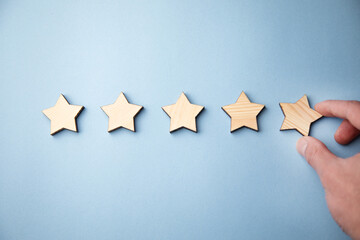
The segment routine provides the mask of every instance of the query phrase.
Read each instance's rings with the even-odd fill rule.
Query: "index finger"
[[[360,102],[358,101],[333,100],[326,100],[315,105],[315,110],[319,112],[321,114],[328,117],[336,117],[344,119],[346,119],[356,128],[360,130]]]

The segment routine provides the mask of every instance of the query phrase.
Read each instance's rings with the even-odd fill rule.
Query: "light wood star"
[[[311,123],[317,120],[323,116],[314,110],[310,108],[308,100],[307,95],[305,95],[295,103],[279,103],[285,117],[282,125],[280,130],[296,129],[300,133],[305,136],[309,136],[310,127]]]
[[[258,131],[257,116],[262,110],[265,106],[265,105],[255,103],[251,103],[250,101],[244,92],[242,92],[236,102],[236,103],[221,107],[230,117],[231,119],[231,132],[243,127],[247,127],[256,131]]]
[[[42,111],[45,115],[47,117],[51,120],[51,130],[50,134],[53,135],[58,132],[64,129],[70,130],[76,132],[77,132],[77,128],[76,119],[77,117],[84,108],[83,106],[69,104],[65,97],[61,94],[57,101],[57,103],[53,107],[46,109]]]
[[[135,116],[139,113],[143,106],[132,104],[129,103],[125,96],[123,92],[121,92],[115,103],[109,105],[103,106],[101,108],[109,118],[108,128],[108,132],[110,132],[122,127],[134,132],[135,132],[135,127],[134,120]]]
[[[192,131],[197,132],[196,122],[196,118],[200,112],[204,109],[204,106],[197,105],[193,104],[190,103],[188,99],[184,93],[182,93],[175,104],[170,105],[162,107],[162,108],[171,119],[170,122],[170,132],[172,132],[181,128],[186,128]]]

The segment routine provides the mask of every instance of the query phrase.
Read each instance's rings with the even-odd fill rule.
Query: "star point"
[[[200,112],[204,109],[204,106],[203,106],[192,104],[190,102],[186,96],[184,92],[182,92],[182,93],[175,104],[169,105],[162,107],[166,114],[171,118],[170,123],[170,133],[181,128],[186,128],[197,133],[196,118]]]
[[[230,131],[232,132],[243,127],[247,127],[256,131],[258,131],[257,116],[262,110],[265,106],[265,105],[250,102],[250,101],[246,95],[245,92],[242,92],[237,100],[234,104],[227,105],[222,107],[223,110],[230,116],[231,120],[231,127]]]
[[[286,130],[295,129],[304,136],[308,136],[309,134],[311,124],[322,117],[322,115],[316,111],[310,108],[308,100],[307,96],[306,94],[295,103],[280,103],[280,106],[283,112],[284,116],[284,120],[280,129],[281,130]]]
[[[111,132],[117,129],[122,127],[134,132],[135,132],[135,127],[134,120],[135,116],[139,113],[143,106],[133,104],[129,103],[125,96],[123,92],[122,91],[114,103],[109,105],[102,106],[101,108],[109,118],[108,127],[108,132]]]
[[[64,95],[60,94],[59,98],[54,106],[49,108],[42,111],[45,116],[51,120],[51,129],[50,134],[53,135],[61,131],[61,130],[66,129],[72,131],[77,132],[77,128],[76,119],[81,112],[84,108],[83,106],[69,104]]]

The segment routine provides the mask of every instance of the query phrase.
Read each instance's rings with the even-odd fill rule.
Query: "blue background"
[[[0,239],[215,239],[348,239],[332,219],[325,202],[323,189],[315,172],[294,149],[300,134],[295,131],[278,131],[284,118],[278,102],[294,102],[307,93],[311,105],[327,99],[359,99],[360,83],[360,2],[356,0],[248,1],[159,1],[110,1],[0,0],[0,7],[0,160]],[[267,105],[258,118],[260,132],[244,129],[230,134],[230,120],[220,107],[235,102],[243,89],[253,102]],[[169,119],[160,106],[175,103],[183,90],[192,102],[206,107],[198,118],[198,133],[184,130],[169,134]],[[86,106],[78,119],[79,133],[64,131],[50,137],[50,122],[40,111],[55,104],[61,92],[71,103]],[[145,106],[136,119],[136,133],[123,129],[107,134],[108,119],[99,106],[113,103],[122,90],[130,102]],[[359,151],[360,139],[347,146],[339,146],[332,137],[341,120],[324,118],[313,124],[311,134],[326,143],[333,152],[343,157],[351,156]]]

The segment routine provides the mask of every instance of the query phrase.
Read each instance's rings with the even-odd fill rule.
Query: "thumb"
[[[299,139],[296,146],[297,150],[307,161],[315,170],[318,174],[320,176],[322,175],[325,169],[329,164],[337,159],[337,156],[330,152],[328,148],[320,141],[319,140],[312,137],[307,136]]]

